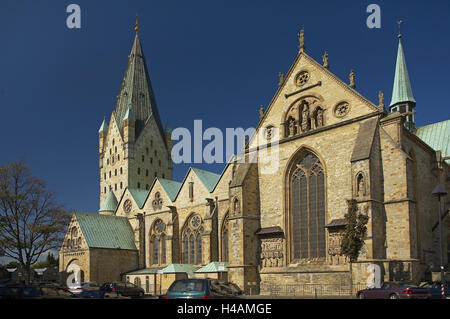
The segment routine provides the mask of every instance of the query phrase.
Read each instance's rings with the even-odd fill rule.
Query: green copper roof
[[[412,90],[406,65],[405,57],[403,51],[401,40],[401,36],[399,36],[399,43],[397,57],[395,74],[394,81],[392,97],[391,101],[390,106],[403,102],[416,102],[413,96]]]
[[[128,108],[128,109],[123,119],[124,120],[130,120],[135,121],[136,119],[133,113],[131,108]]]
[[[158,178],[158,180],[162,186],[164,190],[169,197],[171,201],[174,201],[182,185],[182,183],[166,179]]]
[[[128,190],[132,196],[139,208],[142,208],[148,195],[150,191],[148,190],[132,189],[128,189]]]
[[[436,123],[417,128],[415,132],[416,135],[432,148],[435,150],[440,150],[442,153],[442,157],[450,157],[450,120],[440,122]],[[447,163],[450,164],[450,160],[446,160]]]
[[[115,212],[116,209],[118,205],[118,201],[111,188],[110,187],[109,192],[100,209],[99,212],[105,212],[103,211],[111,212]]]
[[[141,269],[133,271],[126,273],[126,275],[141,275],[152,274],[156,274],[158,271],[162,269],[162,267],[159,267],[155,268],[151,268]]]
[[[128,58],[128,63],[117,100],[116,106],[113,113],[118,124],[121,133],[123,128],[123,120],[130,105],[136,120],[135,126],[136,132],[136,137],[138,137],[150,115],[154,117],[158,126],[162,136],[164,136],[164,133],[157,107],[155,96],[152,87],[144,55],[138,34],[136,33],[132,49]]]
[[[200,267],[196,267],[190,264],[170,264],[170,265],[162,269],[162,272],[165,273],[187,273],[189,277],[193,277],[194,272]]]
[[[126,217],[122,217],[93,214],[78,212],[74,213],[74,214],[79,224],[80,228],[88,247],[93,248],[127,249],[128,250],[137,250],[134,241],[134,232]]]
[[[108,123],[107,125],[106,120],[104,117],[104,119],[99,130],[99,134],[101,132],[107,132],[108,128]]]
[[[204,266],[196,271],[194,272],[197,273],[211,273],[222,272],[226,272],[228,271],[227,267],[228,263],[226,262],[224,262],[225,265],[224,270],[220,270],[219,272],[219,262],[212,262],[205,266]]]
[[[214,189],[221,176],[221,175],[196,168],[192,168],[192,169],[210,193],[214,190]]]

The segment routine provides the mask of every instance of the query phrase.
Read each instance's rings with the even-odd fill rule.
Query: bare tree
[[[63,240],[64,230],[68,223],[70,218],[64,207],[56,202],[54,193],[47,190],[45,183],[41,180],[32,176],[27,164],[22,161],[11,163],[7,166],[0,167],[0,245],[3,249],[5,255],[17,261],[26,272],[28,282],[30,281],[31,265],[37,262],[41,255],[50,250],[58,248]]]

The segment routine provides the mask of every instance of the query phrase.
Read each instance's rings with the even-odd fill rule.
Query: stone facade
[[[282,81],[267,110],[262,113],[255,135],[249,141],[243,163],[236,158],[227,164],[221,175],[190,168],[182,182],[170,187],[164,179],[171,179],[172,165],[170,159],[171,141],[160,134],[155,121],[150,120],[137,140],[120,133],[113,115],[106,135],[100,135],[100,203],[106,198],[106,189],[112,186],[119,203],[113,215],[126,217],[135,233],[134,237],[139,257],[127,252],[92,250],[80,246],[75,255],[63,255],[60,268],[64,270],[75,257],[86,270],[85,278],[100,280],[107,278],[99,269],[104,269],[118,280],[123,271],[139,269],[160,269],[171,264],[193,264],[199,268],[214,261],[228,261],[227,278],[245,290],[267,294],[289,284],[294,293],[306,285],[334,285],[350,289],[366,285],[373,273],[374,264],[381,268],[381,280],[421,281],[427,269],[438,263],[437,230],[431,230],[437,219],[437,201],[429,195],[438,181],[449,190],[450,167],[433,149],[404,127],[404,115],[398,112],[389,114],[381,107],[375,105],[310,57],[301,49],[291,68]],[[357,261],[352,263],[340,252],[345,223],[341,224],[347,211],[347,202],[355,198],[360,212],[369,217],[363,248]],[[177,276],[129,275],[129,281],[150,282],[164,290]],[[139,188],[146,193],[138,199],[131,189]],[[444,229],[445,238],[449,238],[450,228],[447,219]],[[161,159],[161,166],[155,165]]]

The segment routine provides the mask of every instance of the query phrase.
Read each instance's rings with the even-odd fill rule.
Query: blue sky
[[[257,125],[259,105],[267,106],[276,90],[279,72],[287,72],[298,51],[297,33],[304,24],[307,53],[320,62],[325,49],[329,54],[330,70],[346,82],[351,69],[355,69],[357,90],[376,104],[379,89],[385,93],[386,103],[390,101],[397,49],[397,19],[402,19],[403,44],[414,95],[417,102],[416,126],[448,119],[448,90],[450,81],[449,42],[450,1],[440,1],[238,1],[34,1],[2,0],[0,4],[0,78],[1,138],[0,165],[4,165],[24,155],[34,174],[47,182],[48,188],[56,192],[58,200],[72,209],[93,212],[98,210],[98,129],[104,116],[109,117],[114,107],[133,41],[135,14],[140,16],[140,34],[163,124],[169,121],[171,126],[192,128],[194,119],[203,119],[203,127],[253,127]],[[66,8],[71,2],[81,6],[81,30],[66,28]],[[381,6],[381,29],[368,29],[366,8],[371,2]],[[176,165],[173,176],[177,180],[182,180],[189,165]],[[196,165],[201,168],[221,172],[224,164]]]

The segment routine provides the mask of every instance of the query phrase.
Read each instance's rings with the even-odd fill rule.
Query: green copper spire
[[[128,63],[117,100],[115,109],[113,113],[118,124],[120,133],[122,131],[124,118],[130,106],[135,117],[136,123],[135,122],[136,137],[138,137],[148,119],[153,116],[160,130],[162,135],[164,135],[154,93],[152,87],[145,59],[138,33],[136,32],[134,42],[128,59]]]
[[[391,107],[399,103],[409,102],[416,103],[412,91],[408,73],[404,54],[401,41],[401,35],[398,35],[399,41],[397,57],[395,74],[392,97],[390,105]]]
[[[104,119],[99,130],[99,134],[101,132],[107,132],[108,128],[108,123],[107,125],[106,120],[104,117]]]
[[[100,209],[99,212],[115,212],[116,209],[118,205],[118,203],[117,199],[112,190],[110,187],[109,192]]]
[[[123,119],[124,120],[129,120],[136,121],[136,119],[131,108],[132,107],[129,107]]]

